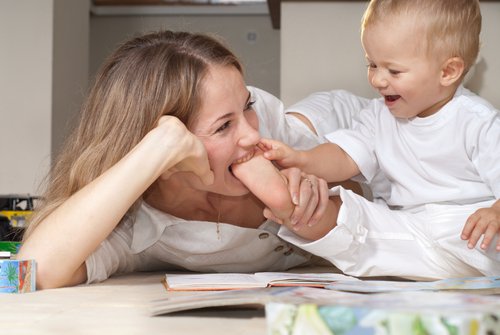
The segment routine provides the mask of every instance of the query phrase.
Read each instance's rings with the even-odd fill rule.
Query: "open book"
[[[269,287],[280,286],[302,286],[323,288],[336,281],[341,280],[345,282],[352,281],[360,281],[356,278],[336,273],[301,273],[279,272],[259,272],[254,274],[238,273],[219,273],[197,274],[166,274],[165,279],[165,285],[168,291],[213,291]]]

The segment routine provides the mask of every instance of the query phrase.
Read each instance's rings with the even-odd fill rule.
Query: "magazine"
[[[493,312],[500,313],[500,297],[493,295],[481,295],[458,292],[443,292],[421,291],[366,294],[337,291],[310,287],[294,286],[292,287],[275,287],[205,292],[187,292],[183,294],[179,292],[151,302],[150,307],[151,315],[159,315],[204,308],[209,308],[235,306],[257,308],[261,308],[272,303],[298,306],[306,304],[313,304],[319,306],[335,306],[350,309],[362,309],[372,311],[389,311],[401,313],[449,313],[445,315],[478,312],[478,313]]]
[[[395,291],[421,291],[423,290],[432,291],[455,290],[460,291],[485,291],[489,293],[500,293],[500,276],[492,276],[488,277],[475,277],[453,278],[427,282],[382,281],[373,280],[355,281],[349,281],[339,280],[325,287],[332,290],[366,293],[394,292]]]
[[[441,292],[422,291],[368,294],[351,296],[339,296],[330,302],[316,301],[305,303],[269,302],[265,308],[268,334],[279,335],[311,334],[320,335],[341,334],[345,335],[370,334],[399,335],[404,334],[444,334],[448,335],[491,334],[500,334],[500,298],[496,296],[479,295],[445,291]]]

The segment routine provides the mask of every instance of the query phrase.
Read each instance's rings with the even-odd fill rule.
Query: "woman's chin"
[[[237,178],[231,173],[228,174],[230,175],[226,179],[225,187],[227,191],[227,195],[236,196],[242,196],[247,194],[250,193],[249,189]]]
[[[227,185],[227,188],[230,194],[230,195],[237,196],[242,196],[247,194],[250,193],[249,189],[240,181],[236,179],[236,181],[235,183],[231,183],[231,185]]]

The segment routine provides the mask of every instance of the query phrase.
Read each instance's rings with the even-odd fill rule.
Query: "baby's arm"
[[[265,152],[264,155],[267,159],[275,161],[278,165],[284,168],[296,167],[309,174],[312,174],[326,180],[328,182],[341,182],[349,179],[359,174],[360,170],[352,158],[340,147],[333,143],[323,143],[309,150],[296,150],[285,144],[279,141],[268,139],[262,139],[258,146]]]
[[[338,197],[329,199],[327,207],[325,212],[317,223],[312,226],[304,226],[300,228],[291,224],[290,218],[295,208],[288,189],[287,180],[271,162],[263,157],[260,152],[250,160],[240,164],[233,165],[232,169],[235,176],[241,180],[255,196],[261,200],[273,213],[277,217],[290,229],[300,236],[307,239],[314,240],[321,238],[336,226],[336,221],[340,204],[340,200]]]
[[[484,237],[480,246],[483,251],[487,249],[496,236],[497,237],[496,250],[500,252],[500,200],[498,200],[489,208],[482,208],[478,210],[469,217],[463,229],[461,237],[464,240],[468,240],[468,247],[473,249],[483,233]]]

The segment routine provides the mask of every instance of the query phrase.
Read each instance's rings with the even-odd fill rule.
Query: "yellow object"
[[[2,210],[4,211],[0,211],[0,215],[4,216],[8,218],[12,227],[21,228],[25,228],[27,224],[28,218],[32,215],[32,211],[30,210],[19,210],[15,211],[7,210]]]

